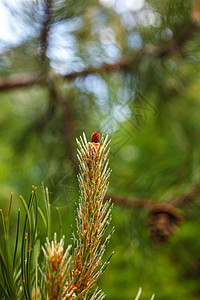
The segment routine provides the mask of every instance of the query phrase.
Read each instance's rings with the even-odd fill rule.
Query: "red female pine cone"
[[[88,143],[88,153],[87,162],[89,166],[89,168],[91,168],[91,164],[92,162],[90,161],[89,154],[89,144],[91,147],[91,153],[93,158],[94,154],[96,154],[97,150],[99,146],[99,142],[100,136],[98,133],[99,132],[94,132],[91,137],[91,142]]]
[[[91,140],[92,138],[91,148],[92,156],[95,154],[99,145],[100,134],[99,136],[98,132],[94,132],[92,135]]]
[[[99,143],[100,135],[99,136],[98,132],[94,132],[92,135],[91,139],[92,141],[92,143]]]

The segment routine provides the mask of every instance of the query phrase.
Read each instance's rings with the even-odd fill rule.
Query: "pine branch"
[[[83,135],[83,140],[80,136],[80,142],[77,141],[79,147],[78,156],[80,167],[80,172],[78,176],[80,195],[78,206],[76,212],[76,218],[77,234],[73,233],[74,251],[71,271],[67,290],[68,294],[74,288],[74,296],[82,299],[96,283],[97,280],[101,275],[109,263],[111,255],[103,264],[102,259],[111,235],[111,232],[104,241],[102,241],[111,219],[110,214],[112,206],[110,201],[103,202],[108,186],[108,180],[110,173],[107,159],[109,151],[108,147],[109,145],[108,136],[104,137],[104,135],[99,142],[99,135],[95,132],[92,137],[92,143],[87,142],[85,135]]]
[[[200,195],[200,183],[198,183],[192,187],[189,191],[178,197],[174,199],[169,201],[169,203],[177,207],[182,207],[187,205],[191,203],[194,199]]]
[[[91,67],[82,71],[78,72],[71,73],[64,75],[63,76],[64,79],[71,81],[77,78],[78,77],[85,77],[90,74],[96,74],[109,73],[113,72],[133,70],[133,63],[138,60],[136,60],[129,57],[123,57],[125,58],[121,58],[120,60],[113,64],[109,64],[105,63],[100,66],[101,67]]]
[[[48,46],[48,42],[50,27],[51,29],[53,7],[54,1],[52,0],[48,0],[44,1],[45,6],[44,11],[44,18],[43,22],[42,27],[40,38],[40,49],[39,56],[42,63],[46,63],[47,62],[47,58],[46,54]]]
[[[40,74],[23,74],[25,75],[21,75],[4,78],[0,78],[0,92],[3,91],[24,87],[42,84],[46,83],[45,82],[45,77]],[[94,73],[101,74],[107,72],[115,72],[120,70],[124,70],[132,69],[129,58],[124,58],[114,64],[103,64],[102,66],[98,67],[94,67],[78,72],[71,73],[64,75],[60,75],[58,76],[67,80],[71,81],[75,79],[80,76],[85,77],[90,74]]]
[[[39,74],[25,74],[21,75],[17,75],[9,77],[4,78],[0,78],[0,92],[12,90],[12,89],[23,88],[37,85],[41,85],[44,84],[45,80],[45,78],[43,75]]]
[[[79,77],[85,77],[90,74],[99,74],[117,72],[121,71],[128,72],[128,71],[137,72],[137,67],[142,59],[147,56],[152,57],[159,58],[163,58],[169,55],[176,55],[177,53],[182,54],[185,45],[187,41],[191,39],[193,35],[199,28],[198,23],[191,21],[178,39],[179,40],[173,40],[165,47],[145,47],[141,50],[135,53],[133,57],[124,57],[120,59],[120,60],[113,64],[104,64],[99,67],[91,67],[79,72],[75,72],[63,75],[59,75],[59,77],[69,81],[71,81]],[[15,77],[5,78],[0,78],[0,91],[11,90],[11,89],[43,84],[45,79],[40,74],[36,75],[32,74],[27,74],[25,75],[20,75]],[[44,58],[44,54],[46,50],[47,44],[47,27],[49,31],[49,25],[48,21],[44,28],[42,35],[41,44],[41,57]]]
[[[149,199],[142,199],[126,197],[111,194],[113,195],[107,195],[107,199],[111,198],[113,203],[120,205],[122,205],[128,207],[132,207],[142,209],[152,210],[157,203],[164,203],[162,202],[158,202],[157,200]],[[164,202],[165,205],[171,207],[171,206],[180,208],[185,206],[191,203],[194,199],[196,197],[200,194],[200,185],[199,183],[195,185],[189,191],[178,197],[173,199],[170,199]]]
[[[58,105],[62,108],[63,116],[63,126],[62,130],[64,143],[66,147],[67,157],[68,155],[70,162],[71,160],[71,167],[73,168],[74,174],[78,174],[78,166],[75,160],[74,159],[74,149],[72,141],[73,139],[72,135],[75,130],[74,125],[75,122],[73,110],[69,100],[67,97],[62,95],[61,92],[56,89],[54,81],[49,81],[48,83],[49,97],[49,105],[46,114],[45,123],[48,123],[49,119],[51,119],[56,111],[57,105]]]
[[[40,291],[44,298],[49,300],[57,299],[58,300],[69,300],[76,299],[91,300],[104,299],[105,295],[99,288],[93,289],[98,279],[105,270],[113,253],[109,257],[103,264],[102,260],[106,247],[109,242],[112,232],[105,238],[105,234],[111,220],[110,214],[112,207],[111,201],[103,202],[106,193],[109,185],[108,180],[111,171],[108,167],[108,161],[109,145],[108,136],[100,138],[98,133],[92,134],[92,142],[88,143],[83,133],[83,140],[80,136],[80,142],[77,140],[79,148],[77,157],[78,156],[80,171],[78,179],[80,190],[80,194],[78,206],[76,210],[76,226],[77,232],[73,234],[73,252],[72,259],[69,253],[71,248],[70,245],[64,253],[64,237],[58,244],[55,233],[54,240],[50,243],[48,237],[45,248],[42,247],[45,259],[45,267],[40,269],[46,287],[47,297],[45,298],[45,291],[41,289]]]
[[[152,208],[152,207],[155,203],[156,202],[150,199],[140,199],[136,198],[126,197],[115,195],[111,194],[113,195],[109,195],[105,198],[110,199],[112,199],[112,202],[118,205],[122,205],[126,207],[130,207],[142,209],[146,209],[148,210]]]

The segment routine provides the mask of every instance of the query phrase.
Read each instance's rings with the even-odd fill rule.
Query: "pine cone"
[[[182,218],[179,213],[177,209],[177,208],[170,204],[164,203],[156,203],[153,207],[149,214],[148,221],[148,225],[150,233],[151,240],[155,243],[158,244],[166,242],[168,242],[171,236],[177,231],[178,227],[182,220]]]

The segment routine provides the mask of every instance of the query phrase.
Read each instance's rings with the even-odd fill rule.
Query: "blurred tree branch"
[[[191,39],[193,35],[199,28],[198,23],[191,20],[186,29],[182,31],[181,37],[180,35],[177,40],[173,39],[171,41],[167,46],[163,47],[154,47],[150,45],[137,52],[131,57],[126,57],[122,58],[115,63],[111,64],[105,63],[98,67],[89,67],[89,68],[79,72],[75,72],[63,75],[57,75],[69,81],[71,81],[79,77],[86,77],[87,75],[96,73],[97,74],[108,73],[122,71],[128,72],[129,71],[137,72],[137,67],[140,62],[144,57],[148,56],[162,59],[168,55],[174,55],[178,53],[182,55],[184,47],[187,41]],[[6,78],[0,78],[0,92],[17,88],[37,85],[44,84],[45,80],[45,76],[40,74],[25,74],[23,75],[18,75]],[[46,18],[44,22],[44,26],[41,35],[41,48],[40,57],[42,62],[46,57],[47,43],[48,37],[48,33],[50,29],[50,25],[52,6],[52,1],[48,1],[47,12]]]
[[[191,188],[191,190],[186,193],[185,193],[182,195],[181,196],[169,201],[169,203],[170,203],[177,207],[180,207],[190,204],[194,199],[195,198],[200,195],[200,185],[199,183],[195,185]]]
[[[24,87],[42,84],[46,83],[45,82],[45,76],[44,76],[40,74],[24,74],[22,75],[18,75],[6,78],[0,78],[0,92],[3,91]],[[84,77],[90,74],[94,73],[98,73],[100,74],[106,72],[115,72],[115,71],[132,69],[132,66],[130,58],[124,58],[114,64],[104,64],[101,66],[97,68],[93,67],[79,72],[70,73],[62,76],[60,74],[59,76],[71,81],[80,76]]]
[[[71,105],[69,100],[65,95],[65,97],[57,90],[56,90],[54,85],[53,84],[51,88],[52,90],[52,98],[58,102],[62,108],[63,116],[63,139],[65,146],[66,151],[68,156],[71,163],[71,167],[72,167],[74,173],[77,174],[79,169],[77,164],[76,161],[76,157],[74,154],[74,149],[72,141],[73,141],[73,133],[75,132],[74,125],[74,113]]]
[[[53,15],[53,0],[48,0],[44,2],[45,6],[44,11],[44,16],[41,33],[40,38],[40,50],[39,54],[40,60],[45,66],[46,67],[48,67],[47,62],[47,56],[46,54],[48,46],[48,41],[49,33],[51,26]]]
[[[110,199],[115,203],[119,205],[123,205],[129,207],[145,209],[150,210],[159,202],[155,200],[151,199],[144,199],[132,198],[115,195],[108,195],[107,199],[108,198],[112,198]],[[191,188],[191,190],[176,198],[168,200],[169,201],[164,202],[165,205],[177,207],[181,208],[182,207],[189,204],[190,203],[194,200],[194,198],[200,195],[200,183],[198,183]]]
[[[126,197],[115,195],[107,195],[107,199],[111,199],[114,203],[118,205],[122,205],[127,207],[131,207],[135,208],[144,209],[144,208],[149,210],[149,208],[150,210],[155,202],[156,201],[154,201],[150,199],[142,199]]]
[[[45,80],[45,78],[43,75],[39,74],[19,74],[21,75],[17,75],[5,78],[1,78],[0,81],[0,91],[7,91],[18,88],[22,88],[27,87],[44,84]]]

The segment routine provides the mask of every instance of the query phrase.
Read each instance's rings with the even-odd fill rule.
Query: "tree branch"
[[[153,204],[155,204],[155,201],[148,199],[141,199],[126,197],[115,195],[107,195],[107,200],[110,199],[116,204],[118,205],[122,205],[128,207],[143,209],[147,209],[148,210],[152,208]]]
[[[169,203],[170,203],[177,207],[180,207],[190,204],[194,199],[195,198],[199,196],[200,196],[200,183],[197,184],[193,187],[192,187],[190,191],[182,195],[181,196],[169,201]]]
[[[103,64],[99,67],[91,67],[82,71],[78,72],[70,73],[62,76],[64,78],[70,81],[75,79],[78,77],[85,77],[90,74],[98,74],[114,72],[123,70],[124,71],[131,70],[133,69],[133,65],[134,59],[130,59],[130,57],[125,57],[113,64],[109,64],[105,63]]]
[[[109,64],[105,63],[99,67],[91,67],[79,72],[75,72],[63,75],[59,75],[59,77],[62,77],[70,82],[78,77],[85,77],[90,74],[98,74],[114,72],[123,71],[136,71],[138,65],[143,58],[147,56],[161,58],[165,57],[168,55],[174,55],[177,53],[182,53],[183,48],[185,44],[192,36],[196,32],[199,27],[195,22],[191,22],[178,40],[172,40],[168,46],[159,48],[155,47],[145,47],[141,50],[136,53],[133,57],[125,57],[121,59],[117,62],[113,64]],[[5,78],[0,79],[0,92],[2,91],[34,85],[43,84],[45,78],[42,77],[41,74],[36,75],[32,74],[25,75],[20,75],[15,77]],[[44,27],[41,36],[41,59],[44,59],[44,55],[46,55],[48,33],[50,28],[50,14],[49,17],[44,23]],[[51,11],[53,7],[49,6],[49,11]]]
[[[152,199],[143,199],[131,198],[115,195],[109,195],[108,194],[107,199],[111,199],[114,203],[128,207],[151,210],[156,204],[161,203],[163,203]],[[193,187],[192,186],[191,190],[184,194],[174,199],[170,200],[164,202],[164,204],[171,206],[178,207],[180,208],[189,204],[199,195],[200,195],[200,182]]]
[[[43,76],[40,74],[22,74],[24,75],[12,76],[13,77],[0,78],[0,91],[5,91],[14,89],[18,88],[31,87],[29,86],[39,85],[43,84],[45,80],[44,76]]]
[[[53,0],[47,0],[43,3],[45,3],[44,14],[44,18],[43,22],[42,27],[40,38],[40,49],[39,56],[42,63],[46,63],[47,59],[46,53],[48,45],[49,32],[51,27],[52,19],[53,4]]]

